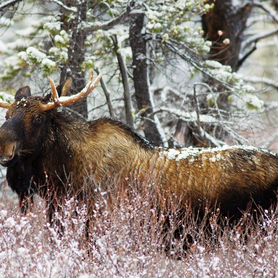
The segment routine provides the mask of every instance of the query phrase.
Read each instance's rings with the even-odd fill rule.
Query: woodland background
[[[90,0],[51,0],[45,1],[23,0],[0,0],[0,98],[11,102],[16,89],[29,84],[33,93],[41,95],[50,92],[48,77],[53,78],[57,84],[63,84],[68,77],[73,79],[72,94],[82,89],[91,71],[102,74],[102,81],[96,93],[83,102],[72,108],[90,120],[105,116],[121,120],[144,136],[154,144],[166,147],[195,146],[203,147],[230,144],[251,144],[278,152],[278,0],[257,1],[253,0],[154,0]],[[164,255],[161,239],[157,235],[161,225],[153,216],[147,201],[150,196],[136,196],[127,203],[120,203],[118,210],[111,213],[97,210],[94,237],[90,243],[84,240],[85,213],[81,207],[77,219],[71,210],[76,207],[70,199],[64,220],[65,234],[62,240],[46,222],[43,203],[39,199],[33,212],[24,217],[19,215],[15,198],[4,184],[1,188],[0,203],[0,277],[206,277],[277,277],[278,265],[277,211],[264,211],[266,220],[254,229],[251,224],[246,235],[249,240],[242,243],[238,229],[228,229],[220,232],[212,219],[213,238],[207,239],[202,232],[196,233],[196,222],[188,216],[188,231],[194,235],[195,242],[185,258],[176,261],[181,246],[176,246],[172,257]],[[2,122],[5,114],[4,110],[0,115]]]

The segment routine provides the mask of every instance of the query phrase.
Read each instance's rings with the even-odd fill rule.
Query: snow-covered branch
[[[90,32],[94,32],[100,30],[108,30],[119,24],[123,23],[129,16],[131,12],[131,10],[129,7],[128,9],[117,17],[113,19],[102,24],[97,25],[89,26],[85,28],[85,31],[89,33]]]
[[[63,9],[66,11],[73,12],[77,12],[77,11],[76,7],[70,7],[61,2],[62,1],[56,0],[51,0],[54,2],[58,5]]]
[[[199,56],[186,46],[183,44],[182,46],[185,51],[181,51],[179,48],[180,45],[176,42],[172,40],[168,41],[162,41],[162,42],[169,50],[177,55],[181,58],[186,61],[199,71],[211,79],[218,82],[219,83],[226,89],[232,92],[233,88],[233,87],[227,83],[220,79],[215,75],[210,73],[209,71],[205,69],[204,65],[203,65],[205,61]]]
[[[13,6],[18,3],[22,1],[23,0],[9,0],[7,1],[3,2],[5,3],[0,4],[0,11],[1,11],[11,6]]]
[[[197,118],[199,118],[199,122],[201,123],[214,125],[231,124],[233,124],[231,122],[220,120],[210,115],[204,114],[199,114],[198,116],[196,112],[185,112],[181,110],[172,108],[165,107],[161,107],[161,108],[153,112],[152,115],[162,113],[168,113],[175,116],[180,119],[181,119],[186,122],[197,122]]]
[[[261,83],[274,88],[274,89],[278,90],[278,82],[276,82],[273,80],[268,78],[262,77],[256,77],[246,76],[244,77],[243,78],[243,79],[249,82],[256,83]]]

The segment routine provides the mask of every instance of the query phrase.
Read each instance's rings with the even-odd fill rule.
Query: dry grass
[[[233,228],[218,226],[216,213],[209,219],[210,235],[205,232],[204,222],[197,224],[193,217],[189,213],[184,220],[175,219],[175,213],[171,215],[165,215],[156,209],[153,195],[134,193],[125,198],[113,197],[113,209],[108,209],[107,195],[104,191],[98,193],[98,200],[94,214],[94,219],[90,226],[90,240],[86,239],[85,233],[86,225],[86,207],[70,199],[63,208],[63,215],[57,215],[63,225],[65,235],[61,237],[57,231],[49,226],[46,221],[44,203],[38,198],[33,211],[28,213],[26,217],[20,216],[15,199],[11,194],[4,191],[0,199],[0,277],[152,277],[278,277],[278,260],[277,211],[264,212],[264,221],[256,225],[252,225],[250,216],[246,215],[243,224]],[[175,233],[178,223],[183,227],[185,236],[190,234],[193,242],[184,255],[183,248],[183,243],[175,238]],[[163,235],[165,219],[170,219],[167,234]],[[165,254],[165,243],[170,250]]]

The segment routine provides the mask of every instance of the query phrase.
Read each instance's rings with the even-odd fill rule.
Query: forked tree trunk
[[[82,68],[85,58],[85,49],[86,33],[83,29],[81,23],[86,21],[87,5],[87,0],[65,0],[64,3],[69,7],[73,7],[77,9],[77,12],[73,14],[75,16],[71,19],[68,15],[63,9],[61,19],[62,24],[61,28],[67,32],[71,34],[70,43],[68,50],[68,62],[62,69],[60,77],[60,84],[64,83],[67,77],[72,77],[73,81],[72,89],[70,94],[74,94],[80,91],[84,88],[85,84],[85,73]],[[73,109],[82,115],[83,115],[86,119],[88,115],[87,104],[86,98],[78,103],[72,106]]]
[[[245,1],[238,1],[239,5],[234,5],[232,0],[209,0],[208,3],[214,3],[214,8],[206,14],[202,16],[202,24],[204,32],[204,37],[213,43],[207,59],[215,60],[225,65],[230,65],[233,71],[237,71],[241,64],[240,55],[241,46],[243,39],[243,33],[246,27],[246,23],[251,11],[252,6],[248,3],[244,4]],[[189,125],[181,120],[179,120],[175,134],[178,142],[187,145],[195,145],[199,146],[206,145],[210,145],[211,143],[201,138],[197,138],[196,128]],[[222,109],[229,110],[228,95],[223,93],[220,96],[218,100],[218,106]],[[225,91],[220,84],[216,84],[204,77],[204,82],[209,83],[209,86],[216,87],[218,92]],[[205,97],[198,99],[200,107],[206,112],[207,102]],[[216,132],[219,139],[223,139],[225,133],[220,129]],[[204,129],[210,130],[209,126]]]
[[[156,145],[162,145],[162,140],[159,131],[155,122],[155,117],[151,114],[153,111],[153,106],[152,99],[150,94],[149,85],[147,47],[147,42],[144,33],[146,21],[146,17],[144,13],[137,13],[132,16],[131,20],[130,31],[129,35],[132,52],[133,60],[133,78],[135,90],[135,98],[137,103],[137,107],[139,111],[140,111],[144,121],[144,129],[145,137],[149,140]]]

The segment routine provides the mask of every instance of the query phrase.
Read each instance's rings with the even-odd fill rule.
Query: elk
[[[63,96],[59,97],[55,85],[51,79],[52,96],[32,96],[29,87],[20,88],[16,93],[14,103],[1,102],[0,107],[7,109],[6,120],[0,129],[0,163],[7,168],[7,180],[10,187],[18,194],[21,211],[26,214],[29,202],[34,194],[40,195],[47,203],[49,220],[52,221],[52,214],[67,196],[79,196],[90,199],[94,203],[95,186],[99,185],[105,188],[111,180],[127,188],[134,180],[140,186],[149,182],[159,193],[160,206],[165,208],[172,197],[178,199],[181,209],[186,208],[185,204],[190,200],[191,204],[196,207],[208,203],[217,204],[223,214],[232,216],[239,215],[252,202],[265,208],[276,202],[276,195],[278,184],[278,156],[265,150],[243,146],[229,146],[221,148],[203,149],[186,148],[182,149],[165,149],[155,147],[122,123],[118,121],[106,118],[88,121],[70,111],[67,107],[86,97],[94,91],[101,77],[99,75],[94,81],[90,80],[83,90],[77,94],[69,97]],[[92,182],[88,185],[88,176]]]

